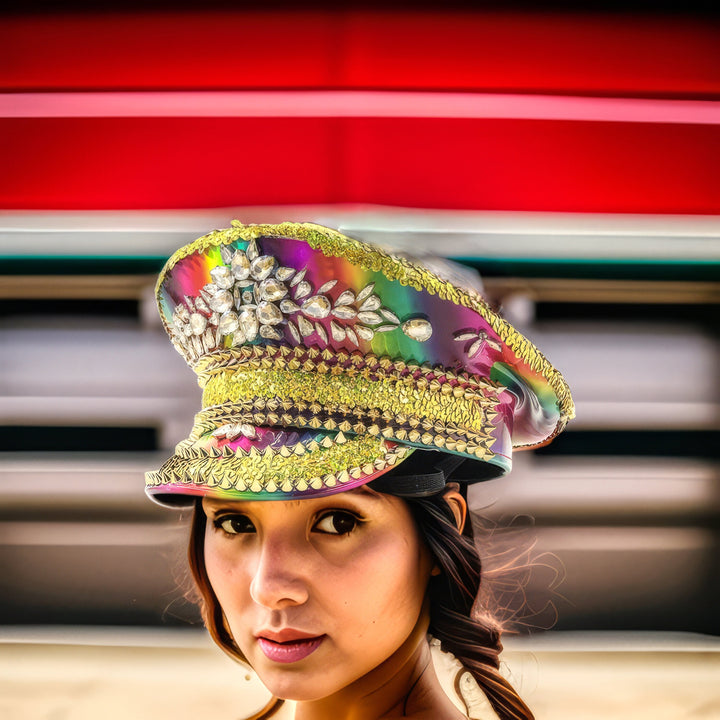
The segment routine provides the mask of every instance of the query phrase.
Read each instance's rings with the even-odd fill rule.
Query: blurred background
[[[199,6],[54,4],[6,11],[0,19],[0,566],[0,718],[191,718],[201,713],[228,720],[261,708],[267,699],[258,683],[209,646],[185,591],[184,548],[186,520],[152,505],[143,495],[143,471],[158,466],[189,429],[200,399],[194,376],[164,336],[153,302],[154,278],[171,251],[213,228],[241,222],[315,221],[360,238],[451,257],[480,270],[489,299],[561,369],[574,392],[578,417],[549,448],[517,454],[512,476],[474,487],[471,504],[492,524],[513,523],[538,560],[522,586],[528,619],[506,643],[507,671],[540,718],[720,718],[719,564],[720,534],[720,379],[718,372],[720,272],[720,24],[716,14],[564,6],[539,10],[520,3],[467,7],[229,8],[211,3]]]

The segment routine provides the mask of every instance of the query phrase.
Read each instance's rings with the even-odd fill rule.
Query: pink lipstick
[[[272,661],[282,663],[293,663],[303,659],[308,656],[318,648],[324,639],[325,635],[310,637],[296,637],[286,640],[281,641],[279,635],[273,634],[273,638],[266,636],[258,636],[257,639],[259,645],[264,654]]]

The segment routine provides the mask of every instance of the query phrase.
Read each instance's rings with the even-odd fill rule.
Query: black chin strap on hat
[[[372,481],[370,485],[374,490],[401,497],[423,497],[436,494],[442,491],[453,472],[459,468],[461,464],[465,462],[466,458],[455,455],[442,454],[433,452],[432,455],[441,456],[431,461],[434,472],[425,473],[397,474],[391,472]],[[398,467],[398,471],[402,471],[404,464]]]

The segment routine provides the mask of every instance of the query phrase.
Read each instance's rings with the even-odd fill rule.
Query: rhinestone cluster
[[[279,264],[274,256],[262,254],[254,237],[248,243],[246,250],[227,245],[219,247],[223,263],[210,271],[212,281],[204,286],[196,297],[185,296],[184,302],[175,307],[172,319],[171,338],[181,352],[195,362],[203,355],[222,347],[236,347],[262,339],[279,341],[292,339],[298,346],[310,340],[325,348],[329,343],[328,328],[333,341],[358,347],[361,341],[371,341],[376,333],[392,332],[399,328],[407,336],[419,342],[426,342],[432,336],[432,326],[426,319],[418,317],[402,321],[393,311],[385,306],[375,291],[375,283],[369,283],[357,293],[349,289],[341,290],[333,299],[332,294],[339,282],[332,278],[315,289],[306,277],[307,267],[300,270]]]
[[[475,358],[482,350],[486,346],[498,351],[502,351],[502,345],[489,336],[488,333],[481,329],[474,331],[464,331],[456,334],[453,339],[457,342],[463,342],[470,341],[467,346],[466,353],[469,359]]]

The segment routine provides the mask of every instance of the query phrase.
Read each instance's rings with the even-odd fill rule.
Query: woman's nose
[[[285,543],[279,539],[267,538],[262,542],[250,586],[250,593],[253,600],[258,604],[271,609],[280,609],[294,605],[300,605],[307,601],[309,595],[307,581],[306,562],[295,546],[290,543]]]

